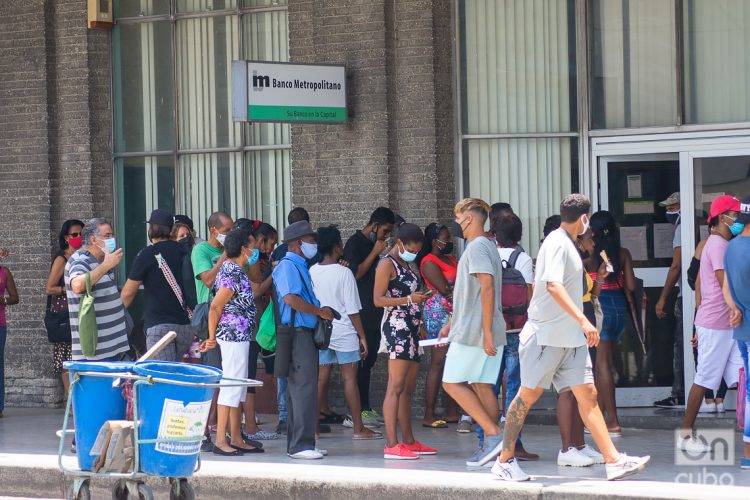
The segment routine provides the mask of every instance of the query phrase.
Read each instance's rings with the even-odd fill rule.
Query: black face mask
[[[188,248],[192,248],[194,244],[194,238],[191,236],[186,236],[181,239],[176,241],[179,243],[184,246]]]
[[[668,222],[672,224],[676,224],[680,217],[680,212],[675,212],[677,213],[666,213],[666,218]]]
[[[441,254],[446,255],[452,254],[452,253],[454,249],[454,244],[451,242],[447,242],[444,246],[440,251]]]

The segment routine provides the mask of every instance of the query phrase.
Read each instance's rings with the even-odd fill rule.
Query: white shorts
[[[217,339],[217,344],[221,351],[222,366],[223,376],[230,378],[246,378],[248,373],[249,351],[249,341],[241,342],[230,342]],[[217,400],[217,404],[230,407],[239,407],[241,402],[245,399],[247,391],[247,387],[224,387],[219,390],[219,395]]]
[[[733,329],[723,330],[710,329],[696,326],[698,345],[698,357],[696,373],[693,383],[714,391],[719,388],[722,378],[730,388],[736,385],[739,379],[739,370],[743,365],[741,356],[736,342],[733,338]]]

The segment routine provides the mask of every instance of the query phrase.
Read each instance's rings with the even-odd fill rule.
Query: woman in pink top
[[[691,437],[697,414],[707,389],[717,390],[723,377],[729,388],[737,384],[742,360],[730,324],[730,306],[726,303],[722,290],[724,279],[724,256],[729,241],[743,229],[736,222],[740,207],[740,201],[733,196],[723,195],[715,199],[711,205],[709,222],[716,227],[707,240],[702,252],[699,271],[700,291],[700,303],[695,320],[695,325],[698,347],[698,356],[696,374],[688,397],[685,414],[682,424],[682,438],[678,444],[681,450],[693,453],[705,453],[710,451],[710,447],[704,441]]]
[[[12,274],[7,267],[0,266],[0,417],[3,417],[5,392],[4,383],[4,352],[7,333],[6,312],[5,314],[6,306],[18,304],[19,300],[18,294]],[[0,249],[0,259],[10,255],[8,251]]]

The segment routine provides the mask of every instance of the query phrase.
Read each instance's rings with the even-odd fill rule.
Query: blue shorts
[[[622,338],[626,323],[627,313],[627,305],[623,290],[603,290],[599,296],[599,300],[603,313],[603,321],[602,330],[600,334],[600,340],[613,342],[617,342]]]
[[[446,357],[442,381],[448,383],[481,383],[494,385],[497,381],[501,366],[503,355],[503,346],[498,346],[496,355],[491,357],[485,353],[483,347],[471,346],[455,343],[450,343]]]
[[[328,365],[337,364],[342,365],[360,362],[361,358],[359,350],[353,351],[337,351],[330,349],[327,349],[319,351],[319,365]]]

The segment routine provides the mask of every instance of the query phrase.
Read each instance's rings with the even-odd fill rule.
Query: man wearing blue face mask
[[[93,218],[85,224],[82,233],[84,246],[72,255],[65,267],[64,277],[70,316],[75,320],[70,322],[72,338],[72,357],[73,361],[82,360],[110,361],[118,359],[121,354],[129,350],[124,308],[116,285],[116,281],[112,272],[122,259],[122,249],[117,249],[112,226],[108,220],[103,218]],[[81,349],[77,318],[81,301],[87,289],[87,275],[94,300],[97,328],[97,346],[94,356],[84,356]]]
[[[288,362],[287,384],[287,454],[291,459],[320,459],[328,452],[315,448],[315,430],[318,417],[317,405],[318,351],[313,341],[313,333],[319,318],[331,321],[334,317],[330,309],[321,307],[314,294],[310,274],[306,260],[314,258],[317,253],[315,234],[308,221],[298,221],[288,226],[284,231],[284,241],[287,245],[288,252],[279,262],[272,274],[279,307],[279,324],[292,326],[291,342],[286,342],[278,334],[276,357],[277,375],[282,375],[280,365]]]
[[[124,307],[128,308],[133,301],[141,284],[144,288],[145,299],[144,320],[147,347],[150,348],[171,330],[178,334],[174,342],[170,343],[153,358],[159,360],[178,361],[187,353],[195,335],[195,329],[190,324],[190,318],[192,314],[185,302],[185,297],[182,268],[187,249],[170,238],[175,218],[168,210],[157,209],[152,211],[148,221],[148,237],[152,244],[140,251],[134,260],[130,273],[121,293]]]

